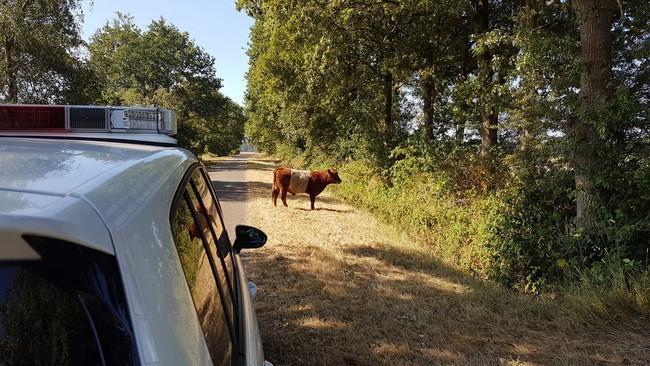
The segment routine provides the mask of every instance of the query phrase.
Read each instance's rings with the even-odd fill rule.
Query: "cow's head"
[[[328,170],[329,180],[330,183],[337,184],[341,183],[342,181],[339,176],[337,170],[333,168],[329,168]]]

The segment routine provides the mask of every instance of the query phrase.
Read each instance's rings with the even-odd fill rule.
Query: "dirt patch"
[[[402,234],[378,222],[368,213],[348,205],[325,192],[317,198],[315,211],[309,211],[309,198],[305,195],[289,196],[289,208],[273,207],[271,202],[272,162],[257,156],[249,162],[246,179],[250,183],[249,222],[267,232],[269,243],[260,250],[247,252],[244,256],[249,277],[260,286],[256,304],[267,359],[277,365],[573,365],[650,364],[650,323],[645,319],[635,322],[590,320],[567,309],[557,300],[535,299],[488,285],[441,262],[426,248],[415,244]]]

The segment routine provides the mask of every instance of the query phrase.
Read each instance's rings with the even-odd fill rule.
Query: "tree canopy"
[[[115,19],[96,31],[87,44],[80,36],[80,25],[82,21],[81,2],[72,0],[11,1],[0,2],[0,101],[12,103],[36,103],[122,105],[133,106],[157,106],[173,109],[179,121],[178,141],[184,146],[198,153],[210,152],[223,155],[238,149],[243,139],[244,114],[241,107],[221,93],[222,81],[217,75],[213,57],[195,43],[187,32],[183,32],[162,18],[151,23],[146,31],[139,29],[130,16],[118,13]]]
[[[175,110],[178,118],[182,122],[179,126],[179,141],[185,146],[197,152],[211,152],[223,155],[237,149],[243,140],[243,112],[239,106],[220,92],[221,80],[217,77],[213,58],[191,40],[189,35],[162,19],[152,22],[146,31],[139,30],[130,16],[118,14],[117,18],[96,32],[88,45],[90,67],[96,76],[97,99],[100,103],[115,105],[153,105]]]
[[[394,1],[304,0],[239,0],[237,5],[255,19],[251,32],[246,110],[248,117],[246,132],[263,151],[304,156],[307,162],[357,160],[369,165],[391,191],[408,166],[410,175],[447,174],[448,193],[461,196],[479,192],[481,197],[499,200],[511,209],[491,231],[500,235],[492,254],[509,279],[557,270],[557,260],[571,259],[589,265],[616,251],[623,257],[642,260],[650,231],[649,162],[649,25],[650,7],[645,1],[615,1],[575,0],[568,2],[489,0],[402,0]]]
[[[76,95],[76,82],[80,80],[82,64],[78,54],[83,43],[80,34],[81,2],[76,0],[57,0],[21,1],[10,0],[0,2],[0,86],[0,100],[15,103],[57,103]]]

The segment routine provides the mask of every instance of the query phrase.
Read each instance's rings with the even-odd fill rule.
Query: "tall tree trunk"
[[[469,36],[466,32],[463,32],[464,41],[463,60],[462,72],[461,79],[464,83],[468,79],[472,69],[473,63],[472,64],[471,44]],[[461,145],[464,141],[465,128],[466,120],[459,120],[456,125],[455,140],[457,145]]]
[[[465,128],[464,124],[458,123],[456,126],[455,137],[455,141],[457,145],[462,145],[462,144],[464,140],[464,136]]]
[[[434,53],[435,51],[433,45],[429,45],[426,54],[427,71],[424,77],[423,109],[425,120],[426,135],[432,142],[435,137],[434,133],[433,118],[433,104],[435,96],[434,69]]]
[[[13,55],[14,49],[14,42],[9,35],[6,35],[5,40],[5,51],[6,75],[8,87],[8,91],[7,100],[12,103],[18,103],[18,91],[17,82],[16,67]]]
[[[484,157],[488,155],[492,147],[497,145],[497,130],[498,114],[491,105],[488,91],[492,82],[493,72],[490,66],[490,55],[488,51],[483,51],[476,54],[477,61],[478,75],[481,85],[481,96],[479,96],[481,123],[480,131],[481,137],[480,155]],[[477,35],[481,35],[489,31],[489,7],[488,0],[474,0],[474,30]]]
[[[572,133],[575,145],[575,166],[576,203],[577,213],[576,222],[579,229],[588,229],[594,225],[595,221],[594,213],[599,204],[598,194],[594,187],[594,178],[599,166],[599,156],[603,155],[605,147],[596,130],[594,118],[602,108],[611,96],[611,87],[612,37],[611,28],[617,9],[617,0],[573,0],[573,6],[580,23],[579,27],[581,47],[581,61],[583,69],[581,77],[580,98],[581,107],[583,112],[573,124]]]
[[[480,155],[484,157],[488,156],[492,147],[497,145],[497,129],[498,117],[491,107],[481,112],[482,122],[481,131],[481,138]]]
[[[392,118],[393,90],[393,77],[392,73],[388,73],[383,75],[383,85],[384,107],[383,126],[384,132],[383,130],[384,145],[388,146],[392,140],[393,123]]]
[[[425,120],[426,135],[429,140],[433,141],[435,137],[434,133],[433,116],[433,103],[435,92],[435,86],[434,81],[429,78],[424,82],[424,104],[423,109]]]

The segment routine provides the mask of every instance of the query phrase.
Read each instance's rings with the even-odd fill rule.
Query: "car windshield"
[[[76,365],[137,364],[130,322],[126,310],[123,291],[116,269],[114,257],[64,241],[33,237],[28,241],[41,258],[37,260],[0,260],[0,365]]]

